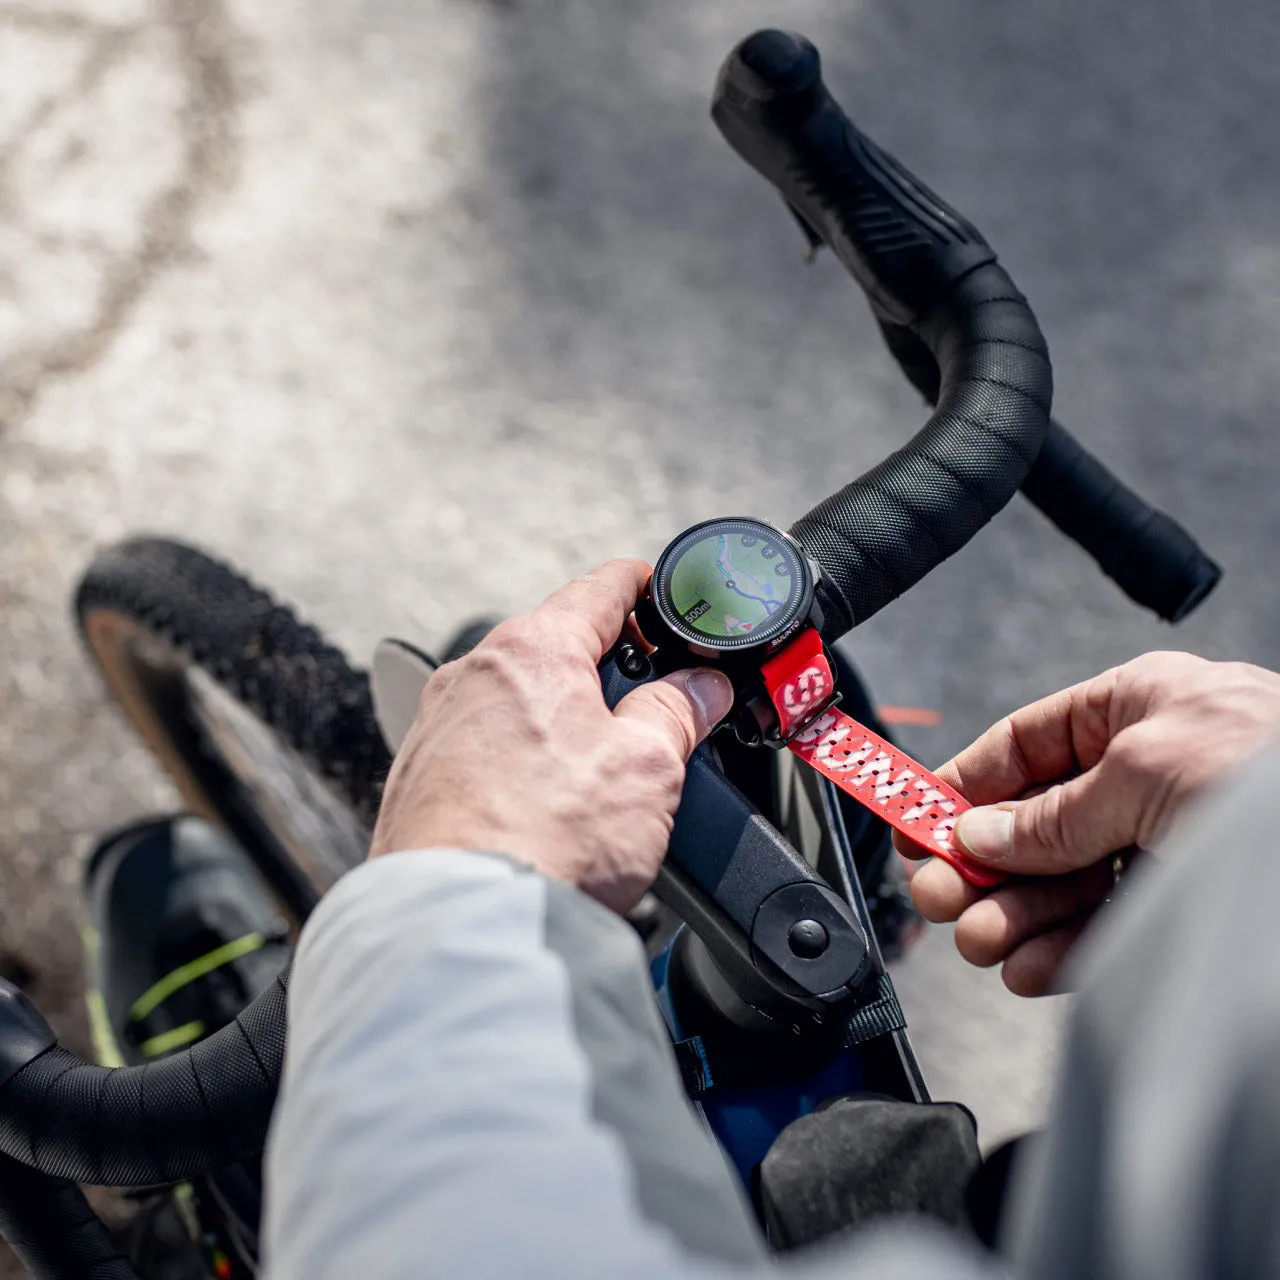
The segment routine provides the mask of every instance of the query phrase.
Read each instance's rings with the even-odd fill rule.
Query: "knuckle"
[[[961,922],[957,922],[954,933],[955,950],[969,964],[979,968],[988,968],[993,963],[989,941],[979,936],[971,929],[961,928]]]
[[[493,677],[503,675],[513,668],[516,655],[508,645],[500,642],[488,646],[479,646],[459,660],[455,681],[468,677]]]
[[[501,696],[514,698],[521,689],[527,690],[532,687],[527,676],[538,669],[530,653],[518,644],[502,641],[491,646],[482,644],[459,660],[452,691],[456,697],[481,698],[484,690],[501,691]]]
[[[490,654],[511,654],[519,656],[524,654],[537,644],[536,628],[527,616],[505,620],[495,627],[467,657],[486,656]]]
[[[635,601],[628,584],[637,573],[639,562],[620,559],[608,562],[596,569],[576,577],[549,600],[551,611],[562,616],[589,619],[600,604],[612,611],[629,606]]]
[[[675,809],[684,783],[683,763],[663,734],[651,726],[638,724],[616,740],[613,760],[607,771],[615,780],[614,785],[619,794],[624,792],[647,811],[658,812]]]
[[[573,615],[580,614],[593,598],[597,598],[611,601],[618,592],[613,584],[596,570],[575,577],[567,585],[567,589],[555,597],[553,607],[557,612]]]
[[[1086,683],[1080,693],[1080,710],[1087,716],[1090,729],[1104,745],[1109,732],[1109,725],[1113,702],[1115,701],[1118,687],[1125,678],[1125,668],[1112,668]]]
[[[1051,990],[1053,973],[1047,962],[1038,955],[1039,949],[1033,949],[1024,954],[1021,950],[1013,954],[1005,962],[1002,969],[1002,979],[1006,987],[1013,995],[1025,998],[1032,998],[1045,995]]]
[[[667,744],[672,751],[682,751],[686,758],[697,744],[697,734],[693,723],[687,696],[670,684],[660,681],[651,685],[653,703],[666,727]]]
[[[1172,650],[1153,650],[1137,656],[1124,665],[1123,670],[1146,680],[1178,679],[1189,673],[1201,673],[1213,665],[1207,660],[1187,652]]]
[[[954,937],[957,950],[966,961],[976,967],[988,968],[1004,959],[1010,949],[1008,924],[997,919],[995,912],[984,912],[978,917],[971,909],[960,916],[956,924]]]
[[[563,678],[573,665],[573,651],[564,643],[564,635],[535,617],[525,616],[502,623],[462,661],[468,661],[473,658],[491,672],[512,675],[521,672],[545,682],[549,679]]]
[[[1245,725],[1253,723],[1271,725],[1280,713],[1280,676],[1244,662],[1214,664],[1214,680],[1206,682],[1204,693],[1204,714],[1208,716],[1214,712]]]
[[[1162,835],[1175,810],[1200,785],[1197,775],[1204,772],[1205,760],[1189,761],[1190,744],[1156,724],[1146,723],[1128,731],[1117,740],[1110,767],[1117,770],[1113,790],[1124,797],[1129,815],[1125,842],[1148,846]]]
[[[429,676],[419,695],[418,706],[420,712],[428,707],[454,685],[458,675],[456,662],[449,662],[440,666]]]
[[[1157,723],[1148,721],[1125,730],[1115,738],[1107,754],[1111,765],[1119,770],[1127,784],[1145,789],[1167,777],[1185,746],[1164,727]]]
[[[638,557],[618,557],[605,564],[604,568],[621,568],[640,577],[648,576],[652,571],[650,564],[646,561]]]
[[[683,776],[683,764],[668,736],[653,728],[638,734],[631,751],[631,764],[633,769],[650,779],[666,785],[679,785]]]
[[[1186,691],[1202,684],[1212,673],[1214,664],[1196,655],[1178,651],[1157,650],[1140,655],[1118,669],[1121,683],[1130,696],[1130,700],[1149,709],[1184,695]]]
[[[651,569],[647,562],[635,557],[617,557],[606,562],[577,580],[610,599],[630,603],[630,594],[638,584],[650,575]]]
[[[971,890],[955,869],[940,859],[931,858],[922,865],[910,880],[910,893],[913,903],[923,917],[933,923],[955,922],[972,903]]]
[[[1070,851],[1069,821],[1062,787],[1056,787],[1051,789],[1035,802],[1020,807],[1015,818],[1015,849],[1020,844],[1030,844],[1064,858]],[[1024,830],[1019,834],[1017,827],[1020,819]]]

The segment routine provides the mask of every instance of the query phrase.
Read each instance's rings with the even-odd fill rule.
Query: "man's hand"
[[[654,880],[667,848],[689,755],[731,707],[734,691],[724,674],[706,669],[681,672],[634,690],[610,713],[603,699],[596,665],[621,633],[651,572],[643,562],[617,559],[563,587],[529,615],[500,624],[468,656],[439,668],[425,687],[416,720],[394,760],[369,854],[444,845],[503,853],[577,886],[619,912],[631,908]]]
[[[933,922],[956,921],[956,947],[969,962],[986,968],[1002,962],[1004,983],[1018,995],[1040,995],[1050,991],[1067,953],[1113,885],[1114,855],[1156,843],[1183,804],[1242,764],[1280,730],[1280,675],[1246,664],[1212,662],[1182,653],[1151,653],[1013,713],[937,772],[978,807],[961,816],[953,834],[957,845],[977,861],[1013,875],[1031,877],[983,894],[939,858],[915,872],[910,889],[918,910]],[[900,840],[899,852],[920,859],[926,851]]]

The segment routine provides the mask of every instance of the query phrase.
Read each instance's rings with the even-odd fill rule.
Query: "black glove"
[[[974,1115],[958,1103],[913,1104],[875,1094],[851,1094],[832,1099],[818,1110],[793,1122],[780,1134],[756,1171],[752,1192],[774,1249],[785,1250],[811,1244],[831,1235],[894,1215],[927,1216],[950,1226],[967,1226],[966,1188],[981,1162]]]

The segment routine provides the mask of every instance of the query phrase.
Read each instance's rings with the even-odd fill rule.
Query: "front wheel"
[[[364,859],[390,759],[375,722],[368,679],[317,632],[229,567],[192,548],[162,539],[138,538],[111,547],[97,556],[79,584],[74,604],[81,634],[113,697],[178,786],[189,809],[226,827],[247,851],[285,907],[300,923],[337,878]]]

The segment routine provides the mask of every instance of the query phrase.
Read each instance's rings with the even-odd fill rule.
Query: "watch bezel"
[[[735,659],[773,652],[807,624],[812,614],[816,583],[814,566],[803,550],[788,533],[757,517],[735,515],[712,518],[690,526],[669,543],[656,561],[650,591],[653,607],[663,628],[693,654],[707,658]],[[763,639],[756,631],[735,637],[709,636],[699,631],[675,612],[669,601],[670,576],[680,553],[706,535],[705,530],[728,525],[753,527],[784,546],[801,587],[786,610],[784,622]]]

